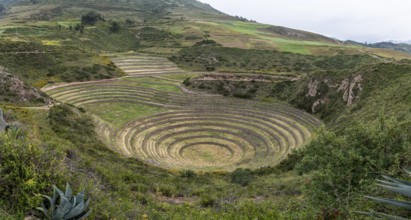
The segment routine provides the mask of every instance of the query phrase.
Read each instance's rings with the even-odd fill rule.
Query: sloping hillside
[[[9,123],[17,126],[9,132],[0,135],[0,219],[22,219],[29,215],[42,216],[36,209],[44,199],[40,194],[52,195],[52,184],[62,188],[68,181],[76,192],[84,188],[93,211],[90,219],[358,219],[357,210],[391,211],[406,216],[410,214],[387,208],[364,199],[364,194],[374,194],[375,172],[399,177],[403,168],[410,165],[411,97],[411,55],[395,50],[368,47],[342,42],[314,33],[253,22],[221,13],[210,6],[193,0],[92,0],[14,1],[0,0],[8,9],[0,18],[0,64],[6,71],[0,70],[0,105]]]

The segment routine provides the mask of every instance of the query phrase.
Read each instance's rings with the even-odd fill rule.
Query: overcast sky
[[[411,0],[200,0],[227,14],[240,16],[255,20],[259,22],[310,31],[344,40],[350,39],[362,42],[374,42],[388,40],[408,41],[411,40]]]

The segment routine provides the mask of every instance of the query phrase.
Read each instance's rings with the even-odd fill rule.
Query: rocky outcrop
[[[4,131],[6,129],[7,125],[6,121],[4,119],[3,115],[3,111],[4,110],[0,109],[0,132]]]
[[[12,102],[29,103],[37,102],[45,104],[51,104],[51,99],[48,98],[43,94],[36,89],[26,84],[18,77],[13,75],[6,72],[4,68],[0,67],[0,101]]]
[[[358,98],[360,94],[363,89],[361,84],[363,80],[362,75],[358,75],[351,78],[348,78],[344,79],[337,90],[337,92],[344,92],[343,96],[343,100],[347,103],[347,106],[351,106],[356,99],[358,99]]]
[[[328,102],[329,101],[328,98],[323,98],[316,100],[313,104],[311,108],[311,111],[314,113],[318,110],[316,109],[322,105],[326,105]]]
[[[345,78],[341,82],[334,84],[330,80],[326,78],[320,79],[311,79],[308,85],[308,90],[305,96],[309,98],[314,98],[311,108],[312,112],[316,113],[318,109],[321,105],[325,105],[332,100],[327,99],[327,93],[333,92],[342,93],[342,99],[348,107],[352,106],[355,101],[358,100],[363,89],[362,85],[363,79],[362,75],[359,74],[354,76]],[[329,91],[323,94],[320,93],[323,91]],[[326,90],[321,87],[327,87]]]
[[[308,94],[307,92],[306,97],[313,97],[317,96],[319,83],[320,83],[316,78],[315,80],[311,80],[308,85]]]

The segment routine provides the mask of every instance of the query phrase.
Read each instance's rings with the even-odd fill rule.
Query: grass
[[[160,113],[166,110],[156,107],[149,106],[133,103],[115,103],[117,104],[109,103],[95,103],[91,104],[87,104],[83,107],[90,113],[95,115],[114,126],[114,128],[121,128],[127,123],[133,120]]]
[[[75,27],[76,25],[82,23],[78,20],[68,20],[64,21],[58,21],[57,24],[62,26],[66,28],[69,28],[71,25],[71,27]]]
[[[181,153],[183,158],[190,158],[192,161],[196,161],[196,163],[207,164],[214,164],[218,163],[225,162],[229,159],[230,154],[227,150],[223,148],[218,146],[208,145],[196,145],[198,146],[191,147],[187,149],[186,149]]]
[[[336,48],[337,44],[329,42],[319,41],[297,40],[273,34],[263,30],[271,26],[269,25],[238,21],[231,21],[229,22],[195,21],[196,26],[203,26],[212,33],[213,33],[211,39],[213,39],[227,47],[233,47],[232,42],[238,41],[241,46],[241,41],[249,43],[243,44],[242,48],[251,49],[257,46],[258,48],[267,47],[280,50],[281,51],[302,54],[311,54],[310,50],[307,46],[315,46],[322,47],[327,46]],[[226,42],[222,39],[225,37],[231,39]]]
[[[120,82],[127,82],[124,84],[128,84],[148,88],[155,89],[163,91],[179,93],[181,93],[181,90],[176,86],[179,85],[175,83],[173,84],[166,80],[156,79],[158,78],[144,77],[140,77],[136,78],[126,78],[121,80]]]
[[[174,80],[177,80],[183,82],[185,79],[190,78],[194,78],[199,76],[201,74],[195,73],[184,73],[186,74],[181,74],[165,75],[161,77]]]
[[[56,40],[42,40],[42,44],[46,46],[61,46],[61,42]]]

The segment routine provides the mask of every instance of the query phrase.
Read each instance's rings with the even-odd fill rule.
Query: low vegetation
[[[362,207],[361,202],[365,194],[374,192],[372,185],[378,173],[383,172],[384,175],[392,175],[397,176],[402,174],[402,167],[408,167],[410,164],[409,156],[411,147],[409,143],[410,137],[409,129],[411,128],[409,121],[401,122],[394,120],[389,120],[381,119],[381,121],[372,126],[357,123],[349,127],[338,136],[334,132],[322,131],[319,136],[303,149],[297,153],[301,157],[297,161],[296,170],[301,173],[313,172],[311,183],[306,186],[307,197],[312,204],[324,208],[329,211],[336,210],[340,210],[342,216],[346,216],[348,211],[353,210],[352,207]]]
[[[41,196],[37,195],[37,193],[44,191],[54,183],[59,184],[64,178],[61,172],[62,168],[57,161],[62,158],[62,154],[54,149],[52,145],[39,147],[36,143],[29,141],[28,133],[19,130],[15,131],[12,130],[6,133],[2,133],[0,137],[1,148],[0,149],[0,163],[1,167],[0,176],[0,181],[2,186],[0,189],[0,210],[14,210],[13,213],[25,213],[33,207],[37,206],[42,200]]]
[[[4,41],[0,43],[0,65],[7,69],[7,71],[19,76],[38,88],[44,87],[47,83],[57,81],[64,81],[68,82],[75,81],[85,81],[99,79],[105,79],[120,76],[114,64],[104,57],[97,57],[93,54],[77,48],[65,47],[47,46],[36,43],[28,42],[14,42]]]
[[[322,71],[340,71],[348,69],[354,69],[362,64],[375,62],[376,59],[367,55],[350,55],[343,52],[331,57],[327,56],[317,56],[303,55],[291,53],[281,52],[273,50],[248,50],[236,48],[229,48],[220,46],[215,43],[202,41],[202,43],[183,49],[176,55],[170,57],[169,59],[185,69],[196,71],[212,71],[236,73],[259,73],[274,74],[301,75],[309,72]]]

